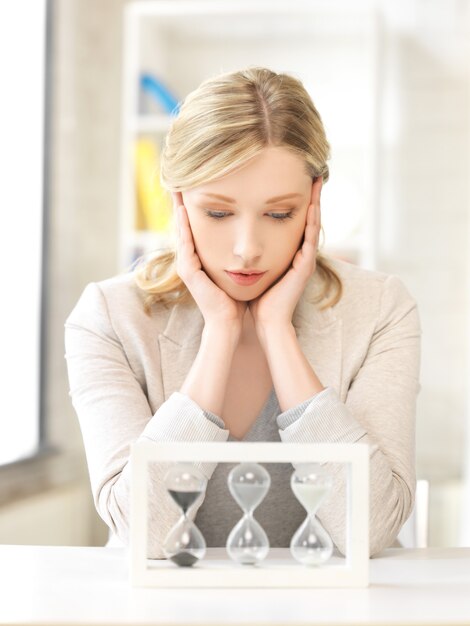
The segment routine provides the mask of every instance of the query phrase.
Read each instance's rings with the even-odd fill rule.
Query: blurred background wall
[[[470,493],[467,473],[470,450],[468,373],[469,333],[469,149],[470,145],[469,64],[470,5],[466,0],[412,0],[405,2],[329,3],[328,15],[310,61],[312,68],[305,82],[322,115],[332,146],[331,179],[324,191],[326,245],[341,253],[341,232],[336,241],[335,226],[342,225],[342,242],[354,239],[365,253],[362,260],[382,271],[399,274],[418,301],[423,327],[422,390],[419,398],[417,432],[417,476],[430,481],[430,545],[470,545],[465,523]],[[63,324],[86,284],[123,272],[122,200],[125,193],[123,159],[125,106],[127,96],[125,66],[133,52],[124,48],[123,9],[131,3],[120,0],[53,0],[50,195],[47,239],[48,277],[45,413],[48,439],[56,451],[35,470],[34,488],[25,486],[24,474],[7,467],[0,475],[0,485],[9,483],[0,500],[0,543],[103,545],[108,532],[95,512],[91,498],[80,429],[69,399],[63,340]],[[212,70],[201,60],[218,50],[220,70],[262,61],[279,71],[298,71],[291,56],[283,65],[283,50],[272,59],[242,43],[269,38],[261,16],[233,20],[239,43],[237,55],[225,45],[219,23],[202,16],[199,21],[172,21],[163,17],[137,46],[140,54],[164,57],[175,77],[172,86],[180,99]],[[365,146],[357,171],[350,167],[355,122],[365,130]],[[346,12],[370,15],[365,38],[355,37],[355,22],[344,18]],[[355,92],[367,91],[367,107],[354,111]],[[293,28],[285,34],[285,58],[291,40],[299,36]],[[355,209],[363,212],[360,220],[346,227]],[[176,46],[180,52],[179,58],[168,54]],[[326,3],[318,3],[320,15]],[[357,20],[358,32],[365,27]],[[343,78],[349,76],[347,91]]]

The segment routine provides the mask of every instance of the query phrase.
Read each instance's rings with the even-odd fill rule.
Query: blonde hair
[[[330,149],[321,119],[307,91],[299,80],[285,73],[279,74],[264,67],[250,67],[238,71],[224,73],[206,80],[185,98],[167,133],[161,155],[160,176],[162,186],[168,191],[179,192],[218,179],[244,165],[268,146],[284,147],[303,159],[307,174],[314,179],[322,175],[324,183],[329,179],[328,159]],[[143,258],[135,268],[135,281],[145,293],[144,306],[147,315],[154,303],[169,304],[192,299],[190,292],[176,272],[176,249],[168,249],[147,260]],[[317,271],[322,279],[322,287],[315,301],[322,302],[321,308],[332,306],[341,298],[342,286],[340,278],[321,253],[317,253]]]

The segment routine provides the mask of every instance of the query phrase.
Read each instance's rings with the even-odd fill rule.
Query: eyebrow
[[[273,197],[267,200],[266,203],[267,204],[278,202],[285,199],[296,197],[302,197],[302,194],[298,193],[290,193],[282,195]],[[205,192],[202,195],[220,200],[230,204],[236,203],[236,200],[232,198],[220,194]]]

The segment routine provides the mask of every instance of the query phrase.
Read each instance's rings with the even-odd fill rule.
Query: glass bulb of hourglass
[[[253,512],[262,501],[268,492],[271,482],[270,475],[264,467],[256,463],[241,463],[232,469],[228,477],[228,486],[233,497],[244,513],[242,519],[234,526],[227,539],[226,548],[230,558],[242,564],[255,564],[266,558],[269,550],[269,540],[264,530],[253,516]]]
[[[170,495],[182,512],[182,516],[170,531],[164,541],[163,550],[165,556],[180,566],[191,566],[199,560],[203,558],[206,552],[206,543],[201,532],[188,516],[189,511],[196,501],[206,490],[207,481],[203,474],[195,467],[187,464],[178,464],[169,469],[164,478],[165,485]]]
[[[290,543],[290,550],[292,555],[296,560],[305,565],[319,565],[325,562],[330,558],[333,551],[333,543],[328,533],[316,518],[315,514],[321,503],[330,491],[332,486],[332,478],[319,464],[303,464],[298,467],[291,476],[291,487],[294,494],[307,511],[306,519],[294,534]]]

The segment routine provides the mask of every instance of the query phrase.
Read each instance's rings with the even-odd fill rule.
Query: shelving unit
[[[141,72],[153,73],[180,101],[206,78],[212,75],[250,65],[264,65],[276,71],[287,72],[303,81],[322,117],[332,149],[330,180],[322,192],[322,219],[326,235],[325,250],[368,267],[375,267],[375,247],[378,152],[377,145],[379,106],[379,21],[373,2],[353,3],[322,0],[236,0],[151,0],[129,3],[124,10],[122,153],[119,264],[120,269],[128,268],[139,255],[166,245],[169,241],[169,233],[148,232],[136,226],[136,199],[133,154],[135,140],[147,136],[161,149],[171,118],[156,105],[143,101],[138,89]]]

